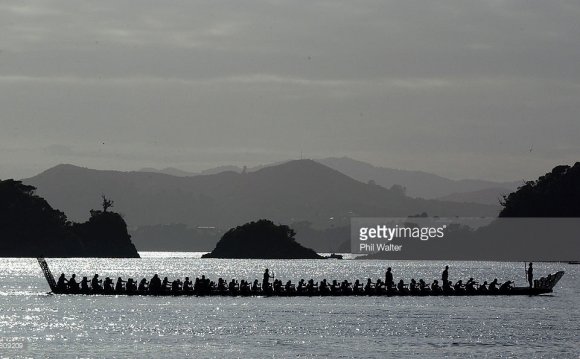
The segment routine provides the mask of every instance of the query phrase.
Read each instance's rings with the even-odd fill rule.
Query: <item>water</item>
[[[85,296],[47,295],[49,289],[35,260],[0,258],[0,337],[6,342],[21,343],[25,348],[0,349],[0,357],[139,357],[143,358],[174,357],[320,357],[441,357],[450,356],[473,357],[563,357],[578,358],[580,354],[579,266],[560,263],[537,263],[534,270],[537,276],[562,270],[567,271],[552,296],[530,297],[304,297],[291,298],[167,297]],[[85,275],[149,277],[156,272],[168,278],[204,275],[212,277],[259,279],[266,266],[279,278],[297,280],[302,278],[331,279],[383,278],[386,266],[393,266],[396,277],[436,279],[446,263],[433,261],[285,260],[237,260],[199,259],[199,254],[168,253],[143,253],[143,259],[49,259],[48,263],[55,274],[62,272]],[[524,285],[524,263],[482,262],[450,262],[450,279],[516,279],[516,284]]]

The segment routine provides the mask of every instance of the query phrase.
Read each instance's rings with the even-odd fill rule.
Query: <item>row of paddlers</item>
[[[452,285],[451,282],[441,287],[436,279],[432,284],[428,284],[421,279],[417,283],[414,279],[407,285],[401,280],[395,285],[388,285],[380,279],[374,282],[369,278],[364,284],[357,280],[353,283],[346,281],[339,282],[335,280],[329,282],[325,279],[319,282],[300,280],[296,285],[290,281],[284,283],[280,280],[264,281],[260,284],[257,279],[253,283],[243,280],[239,281],[232,279],[229,283],[221,278],[216,282],[211,281],[203,276],[192,282],[187,276],[183,282],[180,278],[170,282],[166,276],[162,281],[156,274],[150,281],[143,279],[139,282],[130,278],[126,281],[119,277],[115,282],[108,277],[101,281],[97,274],[89,281],[86,276],[78,283],[75,275],[67,280],[62,273],[56,284],[55,293],[68,294],[99,294],[122,295],[190,295],[205,296],[212,295],[235,296],[258,296],[262,295],[281,296],[318,296],[383,295],[390,296],[413,295],[417,296],[434,295],[490,295],[515,294],[516,289],[520,290],[528,288],[514,288],[511,281],[500,284],[495,280],[490,283],[479,284],[471,278],[464,284],[461,280]]]

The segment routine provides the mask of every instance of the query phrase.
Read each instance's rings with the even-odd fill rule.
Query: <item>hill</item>
[[[550,172],[540,177],[535,181],[528,181],[516,191],[503,198],[503,208],[499,217],[580,217],[580,162],[576,162],[573,166],[561,165],[556,167]]]
[[[326,227],[332,223],[347,222],[351,216],[405,216],[426,211],[429,215],[452,216],[482,216],[497,215],[496,207],[476,204],[467,204],[410,198],[399,192],[376,185],[359,182],[337,171],[311,160],[295,160],[244,174],[228,172],[190,177],[181,177],[152,173],[108,171],[95,170],[68,165],[59,165],[23,182],[38,187],[38,193],[59,208],[63,208],[75,221],[84,219],[89,207],[97,205],[94,200],[104,194],[115,199],[117,209],[130,217],[132,226],[179,223],[191,225],[209,225],[229,228],[238,224],[267,216],[273,220],[287,223],[306,219],[316,226]]]
[[[493,188],[504,188],[510,192],[515,189],[519,182],[499,182],[471,179],[454,180],[423,171],[412,171],[381,167],[375,166],[368,163],[345,157],[339,158],[328,158],[316,160],[319,162],[362,182],[374,181],[375,183],[384,187],[389,188],[394,185],[400,185],[405,187],[407,195],[420,198],[433,199],[449,195],[453,193],[458,193],[478,191]],[[489,205],[489,200],[484,203]]]
[[[337,158],[332,156],[331,158],[315,159],[315,161],[336,170],[357,180],[366,183],[370,181],[387,188],[397,185],[404,187],[408,196],[457,202],[469,202],[494,205],[498,206],[498,196],[515,191],[520,181],[500,182],[471,179],[455,180],[422,171],[414,171],[380,167],[361,161],[346,157]],[[231,165],[217,167],[198,172],[188,172],[173,168],[167,168],[160,170],[152,168],[144,168],[139,171],[166,174],[177,176],[191,176],[213,174],[229,171],[239,173],[245,169]],[[262,165],[247,168],[245,172],[253,172],[268,167],[279,165],[288,161]]]
[[[496,216],[498,208],[494,206],[409,198],[399,191],[387,189],[379,185],[363,183],[312,160],[296,160],[246,173],[225,172],[191,177],[179,177],[155,173],[107,171],[95,170],[68,165],[59,165],[23,182],[39,187],[38,193],[68,213],[74,220],[83,220],[88,210],[102,194],[115,198],[117,211],[128,215],[130,227],[150,226],[181,223],[190,227],[209,226],[224,229],[248,222],[255,218],[269,218],[278,223],[291,223],[299,221],[310,221],[315,229],[348,225],[351,216],[405,216],[423,212],[443,216]],[[300,242],[300,233],[296,236]]]
[[[24,185],[20,181],[6,180],[0,182],[0,257],[35,257],[39,256],[62,257],[140,257],[128,236],[126,223],[118,213],[103,211],[91,211],[91,218],[86,223],[74,223],[69,221],[63,212],[53,209],[46,200],[36,195],[34,186]]]

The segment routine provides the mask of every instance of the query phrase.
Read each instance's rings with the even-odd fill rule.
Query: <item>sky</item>
[[[477,178],[497,180],[534,179],[559,164],[570,164],[580,160],[580,1],[536,0],[346,1],[336,0],[248,1],[83,1],[0,1],[0,178],[27,178],[62,162],[98,169],[136,170],[143,167],[172,167],[195,171],[221,165],[255,165],[297,158],[350,157],[380,166],[426,171],[452,178]]]

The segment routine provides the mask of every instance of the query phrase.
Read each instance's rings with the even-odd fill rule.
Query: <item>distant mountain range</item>
[[[454,180],[426,172],[395,169],[375,166],[371,164],[346,157],[337,158],[333,157],[314,160],[364,183],[371,181],[388,189],[396,184],[405,187],[407,196],[429,199],[439,199],[456,202],[470,202],[497,205],[502,194],[509,194],[523,183],[519,181],[497,182],[492,181],[473,179]],[[202,174],[214,174],[227,171],[240,173],[244,170],[237,166],[222,166],[199,172],[188,172],[173,168],[167,168],[160,170],[152,168],[142,168],[142,172],[160,173],[178,176],[194,176]],[[247,168],[246,172],[254,172],[265,167],[278,165],[284,162],[277,163]]]
[[[244,173],[228,171],[215,174],[183,177],[147,172],[127,172],[95,170],[68,165],[59,165],[23,182],[38,187],[37,192],[57,208],[66,212],[72,220],[85,221],[91,208],[97,208],[103,194],[115,201],[115,210],[123,214],[129,226],[135,229],[139,227],[174,224],[185,224],[188,228],[211,227],[223,230],[260,218],[270,219],[277,223],[290,224],[301,221],[311,222],[313,228],[323,229],[348,225],[351,216],[405,216],[426,212],[430,215],[449,216],[497,216],[499,206],[411,198],[398,191],[388,189],[379,185],[360,182],[342,173],[312,160],[296,160]],[[140,238],[134,238],[135,245],[140,248]]]
[[[453,194],[467,193],[491,189],[505,189],[508,193],[514,191],[522,183],[521,181],[499,182],[475,179],[470,179],[454,180],[430,173],[421,171],[414,171],[395,169],[375,166],[371,164],[346,157],[340,158],[328,158],[316,160],[325,165],[341,172],[353,178],[363,182],[372,181],[381,186],[388,188],[394,185],[401,185],[405,187],[407,195],[420,198],[433,199]]]
[[[425,212],[430,215],[447,216],[497,216],[500,207],[495,205],[423,199],[406,196],[400,189],[387,189],[376,182],[364,183],[313,160],[297,160],[238,172],[226,167],[214,174],[180,176],[151,172],[128,172],[96,170],[69,165],[59,165],[23,181],[38,188],[37,193],[45,198],[54,206],[66,212],[71,220],[83,221],[88,218],[90,209],[99,208],[102,194],[114,200],[114,210],[124,215],[138,250],[206,250],[212,247],[222,233],[231,227],[262,218],[285,224],[299,223],[304,230],[297,231],[296,240],[318,250],[336,248],[347,240],[339,228],[347,227],[352,216],[395,217],[413,215]],[[332,227],[342,234],[334,242]]]

